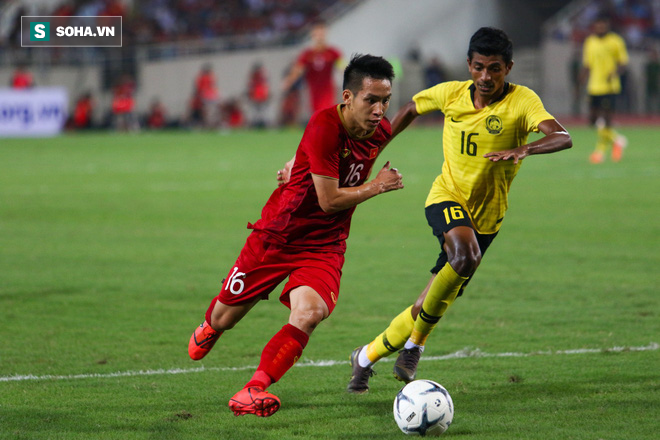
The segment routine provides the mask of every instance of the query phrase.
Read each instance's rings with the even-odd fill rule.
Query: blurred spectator
[[[446,82],[448,78],[444,67],[438,56],[432,57],[424,69],[424,77],[426,89],[432,87],[442,82]]]
[[[103,6],[99,13],[99,16],[119,16],[126,17],[126,10],[124,6],[120,0],[103,0]]]
[[[149,111],[146,117],[145,124],[148,129],[160,129],[164,128],[168,125],[167,122],[166,111],[164,106],[158,98],[157,98],[152,101]]]
[[[195,80],[194,91],[194,95],[201,100],[202,108],[202,115],[203,123],[206,128],[210,128],[216,125],[216,117],[215,110],[218,104],[219,98],[219,93],[216,84],[216,79],[211,64],[205,64],[202,68]]]
[[[570,39],[576,43],[582,43],[589,34],[591,24],[597,16],[605,14],[611,17],[612,28],[619,32],[626,41],[628,46],[634,48],[642,48],[650,39],[660,37],[660,1],[656,0],[591,0],[582,5],[578,12],[564,18],[551,33],[555,38],[564,39]]]
[[[327,28],[324,22],[316,22],[311,31],[312,46],[301,53],[288,76],[284,79],[283,86],[284,92],[288,91],[297,80],[304,75],[310,97],[312,113],[335,104],[338,98],[334,80],[334,74],[335,66],[339,64],[342,56],[339,50],[328,45],[326,39]]]
[[[104,8],[104,2],[101,0],[93,0],[91,1],[81,2],[77,10],[75,15],[82,16],[87,16],[91,17],[100,15]]]
[[[10,80],[10,87],[14,89],[25,89],[30,88],[35,86],[34,80],[32,75],[29,71],[25,65],[19,65],[15,70]]]
[[[260,128],[264,128],[266,124],[263,113],[266,105],[270,97],[270,93],[269,86],[265,70],[261,63],[256,63],[252,68],[248,85],[248,97],[254,109],[254,118],[252,122],[252,126]]]
[[[78,130],[81,129],[87,129],[92,128],[93,122],[93,112],[94,104],[91,92],[86,92],[77,99],[69,124],[69,128]]]
[[[245,118],[239,102],[237,99],[230,99],[220,106],[221,122],[221,126],[224,128],[231,128],[231,129],[244,127],[245,122]]]
[[[313,21],[324,11],[345,3],[345,0],[288,0],[284,1],[264,0],[227,0],[220,2],[209,0],[147,0],[134,3],[134,21],[139,22],[151,21],[156,31],[151,34],[155,41],[173,41],[188,38],[240,37],[250,35],[255,37],[253,41],[272,41],[277,38],[281,40],[300,30]]]
[[[135,130],[139,128],[134,113],[135,101],[134,103],[135,83],[130,75],[124,74],[117,83],[113,90],[112,104],[111,109],[113,117],[113,124],[116,129],[122,131]]]
[[[73,0],[69,0],[62,3],[58,6],[56,8],[51,14],[52,16],[63,17],[69,17],[75,15],[76,11],[75,5]]]
[[[645,72],[645,108],[648,113],[656,114],[660,113],[660,57],[657,48],[654,47],[648,51],[648,58],[644,66]]]
[[[194,92],[189,104],[188,113],[186,118],[185,123],[189,128],[201,128],[204,124],[204,104],[200,95]]]

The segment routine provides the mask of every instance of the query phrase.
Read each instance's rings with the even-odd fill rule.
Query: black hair
[[[503,30],[490,27],[483,27],[476,31],[471,38],[467,54],[470,61],[475,53],[487,56],[492,56],[501,55],[504,61],[507,65],[512,61],[513,53],[513,45],[507,34]]]
[[[595,17],[594,22],[611,22],[611,17],[609,13],[605,12],[601,12]]]
[[[353,94],[357,94],[361,90],[363,83],[363,79],[367,77],[375,79],[386,79],[392,82],[395,76],[393,67],[388,61],[381,57],[365,54],[354,54],[344,71],[343,86],[344,90],[349,89]]]

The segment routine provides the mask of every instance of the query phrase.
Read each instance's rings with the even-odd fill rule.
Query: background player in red
[[[341,53],[338,49],[327,45],[326,34],[327,29],[325,23],[317,22],[311,30],[312,46],[301,53],[293,67],[283,83],[283,90],[288,91],[295,82],[304,74],[310,99],[312,113],[336,104],[336,89],[333,78],[334,68],[341,60]]]
[[[229,400],[229,407],[236,415],[251,414],[267,418],[280,408],[279,398],[265,390],[277,381],[298,361],[315,327],[332,313],[338,298],[341,272],[352,215],[356,206],[374,196],[403,187],[400,173],[386,163],[373,180],[366,182],[376,158],[391,137],[391,125],[384,115],[389,105],[394,74],[392,67],[384,58],[368,55],[355,55],[344,72],[343,103],[323,110],[313,115],[306,128],[294,157],[278,175],[279,185],[262,210],[261,218],[254,224],[247,224],[253,231],[223,284],[221,291],[211,302],[202,325],[193,333],[189,343],[189,356],[197,361],[208,353],[222,333],[230,329],[248,313],[259,300],[264,299],[283,281],[288,277],[279,300],[291,310],[288,323],[266,344],[258,367],[251,380]]]
[[[10,82],[11,88],[16,89],[26,89],[34,87],[34,80],[32,75],[25,66],[19,65],[16,69],[12,75]]]
[[[92,127],[92,120],[94,105],[94,103],[91,92],[86,92],[81,96],[80,96],[76,103],[71,120],[71,128],[78,129],[87,129]]]
[[[213,127],[217,124],[216,115],[216,109],[220,96],[216,83],[216,78],[211,64],[205,64],[197,76],[194,83],[194,95],[200,100],[202,108],[202,116],[204,125],[207,129]]]
[[[258,62],[253,65],[248,82],[248,98],[253,107],[254,111],[252,123],[252,127],[262,128],[266,126],[264,115],[264,111],[267,103],[270,97],[270,92],[267,75],[264,67],[262,63]]]

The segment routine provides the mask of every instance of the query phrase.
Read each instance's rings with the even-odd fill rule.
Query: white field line
[[[659,349],[660,345],[654,341],[645,346],[619,346],[603,349],[591,348],[551,351],[539,351],[526,353],[518,352],[490,353],[475,349],[468,348],[446,355],[422,357],[423,362],[470,358],[532,357],[537,356],[584,354],[654,351]],[[239,371],[256,369],[256,366],[227,367],[201,367],[129,371],[99,374],[51,375],[22,375],[0,376],[0,382],[36,381],[43,380],[70,380],[100,378],[133,377],[138,376],[168,375],[198,373],[213,371]],[[295,367],[328,367],[348,364],[348,360],[306,360],[296,363]],[[392,362],[394,358],[385,358],[380,362]]]

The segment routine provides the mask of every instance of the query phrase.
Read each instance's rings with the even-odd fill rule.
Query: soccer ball
[[[394,418],[398,426],[405,434],[425,436],[438,436],[448,429],[453,419],[454,409],[451,397],[445,388],[438,383],[430,380],[416,380],[403,387],[396,396],[393,407]]]

